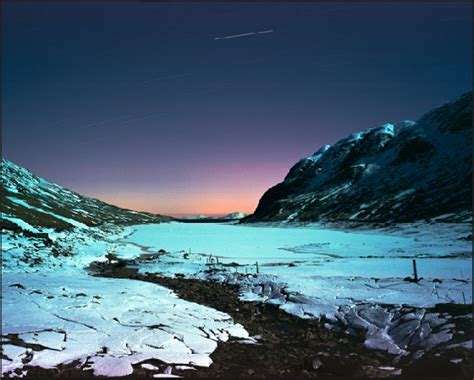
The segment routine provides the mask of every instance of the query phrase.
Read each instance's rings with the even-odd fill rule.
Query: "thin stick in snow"
[[[413,259],[413,267],[414,279],[415,283],[418,283],[418,277],[417,270],[416,261],[417,260]]]

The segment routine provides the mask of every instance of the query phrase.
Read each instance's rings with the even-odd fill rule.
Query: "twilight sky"
[[[417,118],[424,112],[456,97],[472,88],[471,3],[372,4],[368,3],[231,3],[61,3],[2,3],[2,155],[37,174],[80,193],[130,208],[168,214],[222,214],[234,211],[252,212],[264,190],[282,180],[297,159],[313,154],[322,144],[331,144],[351,133],[385,123]]]

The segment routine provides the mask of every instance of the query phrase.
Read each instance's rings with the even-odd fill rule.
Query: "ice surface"
[[[147,363],[143,363],[142,365],[141,363],[141,367],[147,370],[154,371],[158,371],[159,369],[159,367],[157,367],[151,364]]]
[[[470,241],[460,238],[470,233],[470,225],[444,225],[412,224],[395,229],[355,231],[334,230],[315,225],[300,227],[269,226],[261,225],[244,226],[231,224],[170,224],[129,227],[130,234],[125,241],[148,246],[153,250],[163,249],[168,252],[157,260],[138,264],[141,272],[157,272],[166,276],[183,275],[187,277],[212,280],[239,285],[242,299],[276,304],[286,311],[302,318],[318,318],[325,316],[333,325],[342,322],[344,328],[364,331],[366,347],[387,351],[393,354],[402,354],[412,347],[430,348],[453,338],[449,328],[436,333],[434,329],[447,322],[434,313],[425,315],[423,309],[439,303],[457,303],[472,302],[472,249]],[[417,259],[419,283],[406,281],[412,274],[412,259]],[[419,308],[416,313],[408,311],[407,306]],[[397,306],[396,312],[388,311]]]
[[[473,341],[471,340],[469,340],[461,343],[453,344],[447,347],[450,349],[461,348],[473,349]]]
[[[125,376],[129,375],[133,373],[133,368],[131,364],[128,360],[124,360],[123,357],[116,357],[108,356],[104,357],[100,356],[97,356],[91,359],[91,364],[87,369],[92,369],[95,376],[105,376],[116,377]]]
[[[472,250],[470,242],[458,239],[459,234],[469,231],[466,225],[462,231],[451,231],[448,226],[427,226],[413,230],[408,228],[405,233],[390,233],[378,231],[354,232],[327,229],[315,226],[295,228],[217,224],[168,223],[159,225],[149,225],[130,227],[132,233],[126,240],[138,244],[151,246],[153,250],[164,249],[171,253],[161,257],[159,261],[141,264],[141,271],[156,272],[171,275],[178,273],[193,277],[202,277],[205,269],[214,268],[219,273],[213,277],[229,281],[238,274],[256,274],[256,261],[259,267],[259,279],[239,276],[239,282],[248,283],[248,292],[244,292],[246,299],[262,299],[278,303],[280,294],[259,289],[263,280],[284,284],[287,292],[300,294],[309,297],[304,308],[309,309],[308,304],[312,304],[311,313],[315,313],[315,305],[324,310],[334,311],[340,305],[359,301],[386,304],[402,304],[424,307],[432,306],[437,303],[453,302],[462,303],[472,301]],[[418,276],[424,278],[418,283],[407,282],[403,279],[412,275],[412,261],[417,258]],[[210,255],[218,258],[219,262],[209,263]]]
[[[235,325],[230,316],[206,307],[179,299],[172,291],[157,285],[129,280],[97,278],[79,271],[68,273],[29,274],[21,273],[4,273],[2,280],[3,289],[2,328],[3,334],[16,334],[25,343],[33,343],[41,347],[33,350],[28,365],[52,368],[61,363],[68,363],[78,360],[87,362],[83,369],[91,369],[95,375],[112,376],[124,376],[133,373],[132,365],[150,359],[157,359],[167,363],[208,366],[213,362],[208,355],[215,349],[220,338],[210,331],[221,331],[226,337],[247,338],[248,334],[241,325]],[[11,362],[2,369],[3,373],[22,367],[26,349],[12,344],[3,344],[4,353]]]

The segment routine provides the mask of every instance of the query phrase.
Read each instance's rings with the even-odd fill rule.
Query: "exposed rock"
[[[313,355],[306,358],[305,358],[304,362],[305,368],[306,369],[309,371],[315,371],[319,369],[323,364],[323,363],[319,355]]]

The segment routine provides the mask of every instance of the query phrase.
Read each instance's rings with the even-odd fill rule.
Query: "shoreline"
[[[230,315],[236,323],[242,324],[251,336],[259,338],[257,344],[241,344],[236,341],[220,342],[217,348],[211,355],[214,364],[207,368],[199,368],[195,371],[177,371],[176,374],[188,378],[232,378],[241,377],[264,378],[342,378],[350,377],[375,378],[391,377],[404,378],[472,378],[472,351],[468,349],[447,350],[442,347],[434,347],[418,360],[403,357],[397,359],[396,356],[379,350],[371,350],[364,346],[364,339],[327,329],[324,325],[326,320],[303,319],[285,312],[276,305],[258,302],[239,300],[239,286],[203,280],[165,277],[149,273],[141,274],[134,268],[106,265],[95,276],[129,279],[154,283],[173,290],[180,298],[219,310]],[[437,311],[448,311],[455,315],[473,311],[471,305],[440,304],[430,310]],[[461,357],[463,361],[454,363],[450,360]]]
[[[119,379],[152,379],[154,374],[170,373],[186,378],[303,378],[380,378],[395,377],[400,379],[415,378],[472,378],[472,349],[466,348],[446,349],[446,345],[432,349],[419,359],[413,360],[409,357],[398,357],[383,351],[367,349],[361,336],[353,336],[325,328],[325,319],[305,319],[289,314],[273,304],[240,300],[238,286],[203,280],[164,277],[151,273],[140,274],[137,269],[125,265],[101,263],[91,275],[97,277],[123,279],[153,283],[174,291],[179,298],[216,309],[230,315],[235,322],[243,325],[253,339],[243,339],[233,338],[226,342],[218,342],[217,348],[210,355],[213,361],[210,367],[200,367],[184,370],[178,365],[168,364],[156,359],[150,359],[133,365],[134,373]],[[108,378],[112,377],[95,377],[90,370],[84,371],[80,362],[73,362],[50,369],[25,365],[22,370],[27,370],[26,378]],[[454,316],[472,311],[471,305],[440,304],[430,310],[434,312],[448,312]],[[472,331],[472,319],[462,321],[466,335]]]

